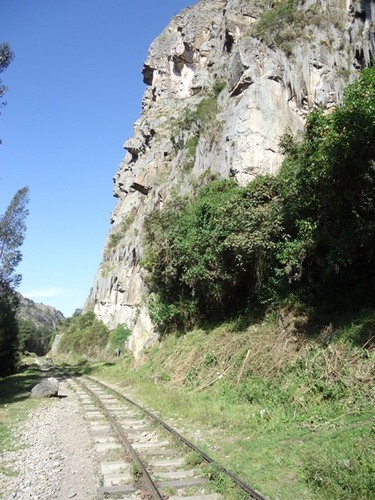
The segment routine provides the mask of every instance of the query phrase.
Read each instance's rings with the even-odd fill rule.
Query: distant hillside
[[[20,336],[22,340],[22,350],[32,352],[38,355],[45,355],[50,349],[52,340],[58,325],[65,320],[64,315],[59,311],[53,307],[32,301],[19,294],[19,298],[20,302],[17,314],[17,318],[20,331]]]
[[[18,319],[31,322],[36,328],[45,328],[49,330],[55,330],[58,324],[65,319],[64,314],[53,307],[41,303],[37,303],[19,294],[20,302],[18,312]]]

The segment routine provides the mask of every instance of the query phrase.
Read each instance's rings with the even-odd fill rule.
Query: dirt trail
[[[60,500],[72,498],[79,500],[91,500],[96,498],[99,481],[98,465],[96,461],[91,438],[76,395],[69,388],[66,383],[61,382],[59,392],[60,398],[53,398],[48,406],[33,412],[18,430],[19,439],[23,446],[20,450],[6,453],[1,457],[17,475],[9,476],[0,473],[0,498],[6,500],[14,499],[23,500]]]

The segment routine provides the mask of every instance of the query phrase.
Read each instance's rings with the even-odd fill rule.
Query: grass
[[[375,439],[375,423],[373,411],[373,376],[375,364],[374,352],[368,343],[365,349],[353,345],[353,339],[358,333],[358,322],[335,331],[335,340],[328,345],[324,336],[307,339],[292,329],[281,331],[276,328],[274,319],[270,317],[267,321],[239,330],[237,324],[227,324],[212,331],[194,331],[182,337],[169,336],[147,352],[147,359],[141,368],[133,370],[131,358],[124,359],[115,365],[105,367],[98,364],[94,369],[97,375],[110,381],[131,389],[142,402],[178,424],[172,424],[205,451],[256,489],[271,498],[332,499],[357,499],[370,498],[375,494],[374,473]],[[241,495],[227,484],[219,472],[208,468],[207,474],[226,499],[241,499]],[[372,319],[367,315],[362,322],[368,327]]]
[[[374,311],[368,310],[353,318],[342,318],[333,325],[312,328],[301,314],[287,309],[283,316],[282,327],[275,315],[250,325],[245,321],[234,321],[213,329],[196,330],[182,336],[172,335],[164,338],[145,353],[141,366],[135,368],[131,353],[125,353],[115,362],[90,363],[76,356],[68,363],[65,356],[63,368],[76,375],[91,374],[120,386],[131,397],[157,412],[204,451],[257,490],[271,499],[361,499],[375,497],[375,422],[373,409],[375,361],[374,350]],[[19,445],[14,434],[14,423],[22,419],[40,403],[27,397],[27,391],[39,380],[40,374],[36,368],[29,367],[17,375],[0,381],[0,453]],[[220,471],[210,466],[203,466],[214,491],[220,491],[227,500],[239,500],[245,496],[224,479]],[[197,457],[190,453],[186,463],[196,464]]]

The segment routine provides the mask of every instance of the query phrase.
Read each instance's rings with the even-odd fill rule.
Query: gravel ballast
[[[96,499],[99,483],[98,466],[88,428],[81,411],[77,397],[69,388],[66,383],[61,382],[59,393],[60,397],[51,399],[50,404],[31,413],[27,420],[18,428],[16,433],[20,443],[21,449],[3,454],[1,461],[8,469],[16,474],[11,476],[0,473],[0,498],[6,500],[14,499],[23,500],[31,499],[40,500],[54,499],[59,500],[72,498],[81,500]]]

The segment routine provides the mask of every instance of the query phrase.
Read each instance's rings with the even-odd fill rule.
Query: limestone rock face
[[[141,267],[144,217],[152,211],[162,209],[163,203],[176,193],[188,192],[194,182],[200,182],[208,172],[223,178],[233,178],[242,185],[250,182],[257,174],[276,173],[283,161],[277,147],[280,137],[288,128],[295,132],[302,128],[307,113],[314,107],[330,108],[339,102],[344,88],[370,60],[374,53],[375,0],[305,0],[298,3],[305,16],[300,32],[294,33],[281,47],[256,38],[253,29],[268,3],[257,0],[202,0],[175,16],[151,46],[142,71],[147,88],[143,96],[141,116],[134,125],[134,135],[125,141],[126,154],[114,178],[114,195],[119,199],[111,218],[112,225],[105,244],[103,259],[85,309],[90,309],[111,328],[122,322],[132,331],[128,347],[137,355],[158,336],[147,310],[148,294],[145,271]],[[215,104],[215,115],[198,135],[197,105],[205,99]]]

